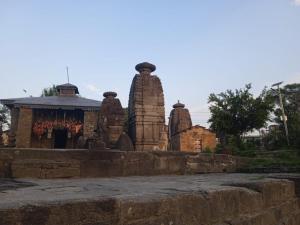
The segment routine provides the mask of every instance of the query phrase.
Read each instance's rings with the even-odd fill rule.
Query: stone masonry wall
[[[237,170],[246,163],[245,159],[240,158],[227,155],[199,154],[176,152],[127,152],[115,151],[67,150],[51,150],[9,149],[0,149],[0,177],[4,177],[23,178],[27,177],[38,178],[45,178],[88,177],[104,177],[127,176],[140,176],[151,175],[174,174],[192,174],[218,172],[233,172]]]
[[[202,151],[208,148],[211,150],[215,149],[216,145],[216,134],[202,127],[195,126],[193,127],[175,135],[171,138],[172,149],[187,152],[199,152],[200,147]]]
[[[32,124],[32,120],[33,116],[32,109],[28,108],[20,108],[18,123],[18,126],[16,136],[16,147],[19,148],[27,148],[31,147],[31,140]]]
[[[94,132],[94,131],[96,128],[98,119],[98,115],[97,112],[91,111],[85,111],[84,114],[84,121],[83,134],[85,139],[86,139],[93,136]]]

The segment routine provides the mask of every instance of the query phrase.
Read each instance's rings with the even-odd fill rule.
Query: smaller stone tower
[[[173,109],[170,114],[169,123],[169,132],[170,146],[171,150],[178,151],[180,150],[180,143],[177,143],[181,140],[178,138],[180,133],[189,129],[192,128],[192,122],[190,114],[188,109],[186,109],[184,104],[183,104],[178,101],[179,102],[173,105]]]
[[[100,108],[99,117],[99,121],[101,128],[105,134],[105,140],[107,147],[114,148],[117,142],[123,131],[123,129],[125,118],[125,113],[120,101],[117,97],[117,93],[113,92],[106,92],[103,94],[104,98],[102,104]]]

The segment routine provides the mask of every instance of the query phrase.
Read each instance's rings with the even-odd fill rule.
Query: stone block
[[[78,161],[74,160],[59,161],[51,160],[26,159],[28,160],[17,160],[12,162],[11,169],[12,177],[17,178],[67,178],[80,177],[80,164]]]

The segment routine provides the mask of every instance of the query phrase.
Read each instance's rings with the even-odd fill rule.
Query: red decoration
[[[34,134],[40,138],[50,130],[55,129],[67,129],[70,133],[71,131],[72,136],[74,136],[79,133],[80,133],[83,127],[83,126],[82,122],[78,121],[71,120],[67,120],[63,121],[64,120],[60,120],[50,121],[45,120],[41,121],[37,121],[33,124],[33,128],[32,129]]]

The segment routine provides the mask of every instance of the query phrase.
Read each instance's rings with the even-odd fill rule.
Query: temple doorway
[[[67,140],[67,129],[55,129],[54,132],[54,148],[61,149],[62,149],[66,148]]]

